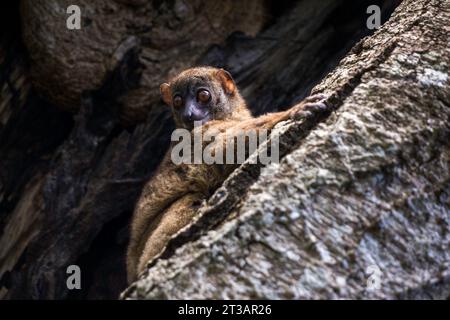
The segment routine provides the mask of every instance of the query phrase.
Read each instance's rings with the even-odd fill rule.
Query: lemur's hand
[[[331,110],[331,107],[328,106],[325,101],[328,99],[328,96],[323,94],[316,94],[306,98],[301,102],[293,107],[291,109],[290,117],[295,119],[300,117],[303,118],[310,118],[314,116]]]

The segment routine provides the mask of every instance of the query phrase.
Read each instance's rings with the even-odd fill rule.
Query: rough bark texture
[[[441,0],[404,0],[389,21],[374,35],[358,43],[334,71],[312,90],[331,94],[329,101],[336,111],[310,123],[300,121],[280,125],[277,132],[283,145],[284,158],[281,163],[259,168],[246,164],[236,171],[201,210],[198,219],[175,238],[160,258],[150,262],[147,272],[123,294],[122,298],[142,299],[165,298],[177,299],[200,298],[226,299],[335,298],[450,298],[450,105],[450,44],[449,40],[450,2]],[[372,288],[374,271],[379,270],[380,287]]]

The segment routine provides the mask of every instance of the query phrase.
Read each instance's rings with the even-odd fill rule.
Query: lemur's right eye
[[[182,105],[183,101],[181,97],[181,96],[178,95],[173,98],[173,106],[176,108],[180,108]]]

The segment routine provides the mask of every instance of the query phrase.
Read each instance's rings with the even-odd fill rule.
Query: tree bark
[[[200,211],[198,219],[174,238],[164,253],[149,263],[147,272],[121,295],[125,299],[296,299],[427,298],[448,299],[450,295],[450,85],[449,77],[450,53],[449,37],[450,2],[437,0],[404,0],[386,24],[374,35],[359,42],[341,62],[312,92],[330,94],[328,101],[335,111],[312,121],[300,121],[281,124],[276,132],[282,144],[284,156],[281,163],[258,168],[246,163],[232,175]]]

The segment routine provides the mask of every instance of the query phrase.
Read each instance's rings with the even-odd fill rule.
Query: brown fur
[[[170,149],[155,175],[144,188],[140,199],[136,207],[131,226],[131,236],[127,256],[128,281],[134,281],[138,274],[145,270],[146,264],[163,250],[170,238],[188,224],[195,215],[197,207],[214,192],[236,167],[236,165],[208,165],[182,164],[177,166],[171,162]],[[315,111],[323,108],[324,104],[319,101],[325,97],[319,96],[312,97],[284,112],[269,114],[256,118],[252,117],[231,76],[225,70],[206,67],[187,69],[168,83],[161,85],[161,95],[166,104],[172,107],[177,128],[186,128],[190,125],[184,122],[172,105],[172,94],[178,90],[183,90],[197,81],[206,81],[209,89],[217,100],[213,100],[212,111],[212,118],[202,126],[195,129],[204,131],[211,130],[222,133],[215,141],[223,147],[225,153],[226,143],[225,131],[238,133],[250,129],[255,130],[264,129],[271,130],[276,124],[304,111]]]

